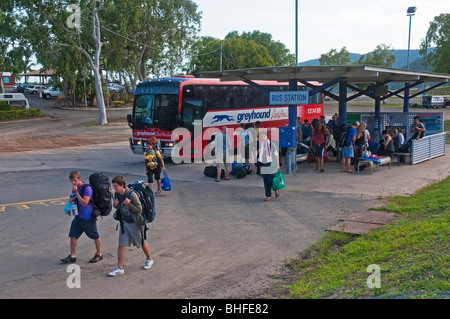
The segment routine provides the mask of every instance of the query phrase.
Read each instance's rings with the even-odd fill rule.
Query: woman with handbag
[[[272,182],[274,175],[280,168],[277,148],[268,138],[265,132],[260,131],[260,135],[261,139],[259,142],[259,152],[258,161],[261,166],[261,174],[263,178],[264,185],[266,198],[265,201],[271,200],[272,192]],[[279,190],[275,190],[275,196],[278,198],[280,194]]]

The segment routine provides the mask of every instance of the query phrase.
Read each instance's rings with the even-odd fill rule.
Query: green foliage
[[[331,233],[297,258],[289,262],[288,266],[293,269],[295,280],[288,287],[290,298],[355,298],[374,297],[389,298],[393,297],[410,298],[441,298],[450,292],[450,272],[448,266],[450,259],[450,243],[448,239],[450,232],[450,176],[442,181],[429,186],[410,196],[395,196],[389,199],[387,205],[381,209],[399,213],[402,217],[395,223],[357,237],[352,237],[348,235]],[[367,287],[367,279],[369,275],[366,268],[373,263],[381,268],[380,288],[371,289]]]
[[[320,66],[321,65],[345,65],[350,64],[351,60],[350,59],[350,52],[345,48],[347,47],[343,47],[338,53],[336,49],[331,49],[328,53],[322,54],[321,55],[319,59]]]
[[[41,110],[36,108],[36,109],[15,110],[5,111],[0,111],[0,121],[14,120],[21,119],[29,118],[40,117],[41,113]]]
[[[282,43],[273,41],[271,35],[257,31],[249,32],[244,32],[240,36],[236,30],[228,34],[223,41],[212,37],[203,37],[193,45],[193,52],[195,52],[186,68],[186,72],[192,74],[197,75],[199,72],[206,71],[220,70],[220,60],[222,51],[222,69],[224,70],[263,67],[279,65],[295,65],[295,56],[289,53],[289,51]]]
[[[0,101],[0,111],[7,111],[11,110],[10,105],[5,101]]]
[[[434,17],[433,21],[431,22],[425,39],[422,40],[420,53],[428,63],[426,64],[431,64],[434,72],[444,73],[446,74],[450,73],[450,13],[444,13]],[[429,48],[435,46],[435,50],[429,50]]]
[[[392,67],[396,59],[395,55],[393,53],[393,48],[385,44],[381,44],[376,47],[374,51],[360,57],[358,64],[373,65],[385,67]]]

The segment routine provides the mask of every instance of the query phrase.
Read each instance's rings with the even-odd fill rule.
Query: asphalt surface
[[[265,202],[262,178],[255,175],[218,183],[202,174],[206,164],[167,164],[167,171],[172,182],[172,190],[156,196],[157,216],[148,233],[154,266],[149,270],[142,270],[145,260],[141,249],[128,248],[124,276],[111,278],[106,275],[116,265],[118,240],[117,223],[109,216],[98,221],[104,259],[96,264],[87,263],[95,252],[93,242],[84,236],[79,240],[76,263],[81,269],[81,288],[68,288],[67,281],[71,273],[59,260],[69,254],[68,234],[71,218],[62,213],[72,186],[67,177],[72,169],[80,170],[85,181],[92,172],[105,171],[110,178],[123,174],[129,182],[144,178],[142,157],[131,153],[127,140],[120,142],[43,149],[18,152],[0,153],[0,250],[2,254],[0,261],[0,298],[68,298],[200,298],[261,298],[283,273],[283,265],[288,259],[296,256],[326,233],[325,229],[337,223],[343,216],[372,207],[382,206],[385,196],[411,194],[421,188],[444,178],[450,174],[450,162],[447,155],[412,166],[408,165],[375,168],[373,175],[363,172],[356,174],[340,173],[340,163],[333,161],[325,163],[325,173],[315,172],[312,164],[300,164],[296,175],[285,175],[287,187],[281,191],[280,198]],[[95,121],[96,113],[86,113],[88,122]],[[113,128],[126,136],[126,126]],[[40,124],[40,130],[47,126]]]

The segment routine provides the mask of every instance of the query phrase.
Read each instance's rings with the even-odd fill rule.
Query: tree
[[[320,65],[346,65],[350,63],[350,52],[345,48],[347,47],[343,47],[339,52],[335,49],[330,50],[328,53],[322,54],[321,55],[319,59]]]
[[[196,75],[200,72],[205,71],[220,70],[220,63],[222,60],[222,69],[226,70],[273,66],[278,65],[295,65],[295,56],[280,42],[274,42],[271,35],[257,31],[239,34],[237,31],[232,31],[222,40],[210,37],[203,37],[193,45],[193,54],[186,68],[186,72]]]
[[[224,39],[231,38],[241,38],[247,40],[253,40],[258,44],[264,46],[268,51],[269,55],[274,61],[274,65],[281,66],[295,66],[295,54],[291,54],[284,44],[279,41],[275,42],[272,38],[272,35],[268,33],[264,33],[256,30],[252,32],[244,32],[239,36],[238,31],[233,31],[228,34]]]
[[[392,53],[393,49],[392,47],[385,44],[381,44],[376,47],[374,51],[361,56],[358,62],[358,64],[374,65],[379,66],[391,68],[396,59],[395,55]]]
[[[427,63],[431,65],[434,72],[446,73],[446,74],[450,73],[450,13],[445,13],[435,17],[433,21],[430,24],[427,32],[426,39],[423,39],[420,48],[420,53]],[[428,50],[431,46],[435,46],[434,50]]]
[[[135,79],[146,80],[149,74],[156,75],[168,74],[179,69],[186,52],[194,42],[194,37],[200,23],[201,14],[197,12],[197,6],[192,0],[72,0],[73,5],[69,6],[67,0],[29,0],[13,1],[0,1],[0,12],[10,20],[0,18],[0,30],[9,25],[15,26],[17,30],[8,30],[9,36],[23,40],[22,45],[31,49],[37,60],[46,69],[53,69],[64,81],[65,91],[75,92],[75,87],[84,77],[86,69],[90,69],[95,81],[97,103],[99,108],[99,124],[107,124],[102,85],[105,71],[128,74],[134,87]]]
[[[176,71],[182,63],[186,53],[193,45],[195,36],[199,29],[201,15],[198,11],[198,5],[190,0],[115,0],[113,5],[105,6],[104,15],[105,19],[111,22],[109,28],[113,33],[108,35],[111,39],[106,46],[109,53],[108,59],[109,64],[115,71],[124,70],[133,77],[142,81],[146,80],[149,74],[158,76],[172,73]]]

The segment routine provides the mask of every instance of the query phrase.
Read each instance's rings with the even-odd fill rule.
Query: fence
[[[412,141],[411,154],[411,164],[416,164],[421,162],[427,160],[440,156],[445,155],[446,137],[446,133],[444,132],[423,137],[422,139]]]

